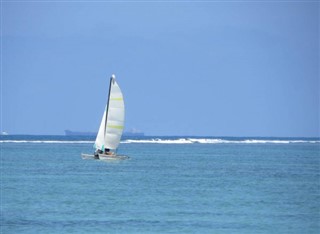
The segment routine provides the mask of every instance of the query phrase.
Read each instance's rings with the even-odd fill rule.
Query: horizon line
[[[138,137],[136,138],[143,137],[182,137],[186,138],[191,137],[201,137],[220,138],[319,138],[320,140],[320,135],[318,136],[261,136],[253,135],[255,136],[245,135],[240,136],[224,135],[205,135],[207,134],[201,135],[198,134],[194,135],[189,135],[191,134],[183,135],[174,135],[170,134],[166,135],[161,134],[157,135],[152,134],[150,135],[145,134],[142,136],[135,136],[123,135],[123,137]],[[80,137],[92,137],[95,135],[70,135],[68,136],[64,134],[37,134],[23,133],[19,133],[17,134],[0,134],[0,136],[8,136],[6,137],[15,136],[53,136]]]

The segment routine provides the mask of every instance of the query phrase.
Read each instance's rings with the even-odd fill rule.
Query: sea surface
[[[129,160],[117,161],[85,160],[81,158],[81,153],[92,153],[94,137],[75,136],[1,136],[0,142],[1,152],[1,233],[155,233],[316,233],[320,233],[320,140],[315,138],[274,138],[198,137],[157,137],[123,138],[117,153],[130,156]]]

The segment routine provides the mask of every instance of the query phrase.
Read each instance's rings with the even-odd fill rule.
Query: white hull
[[[82,159],[96,159],[94,155],[90,154],[81,154]]]
[[[82,158],[85,159],[92,159],[109,160],[122,160],[129,159],[129,157],[124,155],[111,155],[99,154],[99,158],[98,158],[91,154],[81,154]]]

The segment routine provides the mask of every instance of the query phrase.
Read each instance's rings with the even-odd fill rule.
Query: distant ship
[[[95,132],[82,132],[67,130],[65,130],[65,135],[68,136],[95,136],[98,134]],[[143,136],[146,135],[142,132],[138,130],[134,129],[132,129],[132,130],[124,132],[123,135],[124,136]]]

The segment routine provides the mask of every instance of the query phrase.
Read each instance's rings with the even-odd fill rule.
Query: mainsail
[[[125,113],[123,96],[119,86],[116,81],[113,74],[110,79],[109,93],[108,100],[101,122],[94,146],[98,151],[98,149],[103,150],[106,148],[114,150],[118,147],[122,134],[124,126],[124,119]]]

